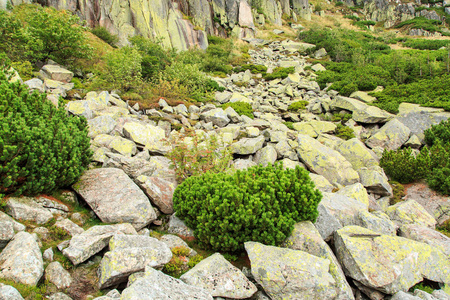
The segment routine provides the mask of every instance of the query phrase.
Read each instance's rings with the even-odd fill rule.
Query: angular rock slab
[[[135,280],[130,286],[123,290],[121,300],[152,300],[156,299],[161,300],[213,300],[213,297],[209,293],[202,289],[197,287],[185,284],[184,282],[167,275],[150,267],[146,267],[145,275]]]
[[[244,155],[252,154],[262,148],[265,141],[265,138],[262,136],[260,136],[256,138],[243,138],[241,139],[237,142],[232,144],[231,147],[231,152],[235,154]]]
[[[298,146],[296,150],[301,161],[313,172],[323,176],[333,184],[336,183],[343,185],[347,185],[355,183],[359,181],[359,175],[352,167],[352,166],[341,154],[334,150],[323,145],[318,141],[306,135],[298,134]]]
[[[335,280],[338,289],[338,293],[335,300],[346,300],[355,299],[352,290],[345,277],[344,273],[329,245],[323,240],[318,231],[310,221],[303,221],[305,222],[300,222],[294,225],[294,229],[288,239],[284,242],[283,246],[293,250],[300,250],[310,254],[330,261],[330,268],[329,272]]]
[[[338,96],[331,101],[330,105],[334,110],[335,108],[348,110],[353,112],[352,119],[357,122],[362,123],[366,123],[370,124],[377,123],[384,123],[388,121],[394,117],[394,116],[374,106],[370,106],[358,100],[346,97]]]
[[[54,284],[59,289],[64,289],[69,287],[72,283],[72,278],[69,273],[69,272],[65,270],[59,262],[55,261],[56,262],[51,262],[47,267],[45,271],[45,276],[46,280]]]
[[[99,288],[102,289],[126,281],[129,275],[137,272],[144,271],[146,266],[160,268],[170,261],[172,257],[172,253],[170,249],[165,243],[161,242],[154,238],[147,236],[133,235],[129,236],[125,235],[115,235],[110,241],[110,251],[104,255],[99,268]]]
[[[394,119],[387,123],[382,127],[366,141],[366,145],[371,148],[380,147],[389,150],[395,150],[401,147],[409,139],[411,130],[398,120]]]
[[[369,168],[363,167],[358,170],[358,173],[360,177],[360,181],[363,186],[370,192],[383,196],[392,196],[392,188],[389,183],[387,177],[384,172],[382,168],[378,166],[373,166]]]
[[[0,299],[3,300],[24,300],[24,299],[21,295],[17,289],[12,286],[3,284],[4,283],[0,283]]]
[[[131,224],[118,224],[116,225],[102,225],[94,226],[79,235],[75,235],[70,241],[68,247],[62,250],[63,254],[71,260],[74,265],[80,264],[92,256],[104,249],[108,244],[113,235],[118,234],[130,234],[137,235],[137,232]]]
[[[426,227],[414,224],[407,224],[409,225],[404,225],[400,227],[400,231],[399,236],[400,236],[420,242],[428,244],[433,247],[439,247],[446,255],[450,256],[450,238],[436,230]]]
[[[330,261],[327,259],[320,258],[301,251],[264,245],[256,242],[246,242],[245,247],[251,263],[251,271],[255,279],[264,289],[271,299],[335,299],[337,292],[336,283],[329,271]]]
[[[181,280],[190,285],[202,288],[210,293],[214,297],[221,297],[235,299],[244,299],[249,298],[258,291],[256,286],[248,280],[248,279],[239,269],[235,267],[229,262],[219,253],[216,253],[199,262],[196,266],[180,277]]]
[[[137,176],[136,180],[138,184],[148,197],[151,199],[152,203],[160,209],[162,213],[167,214],[173,214],[173,194],[176,187],[176,184],[165,179],[157,177],[149,177],[142,175],[138,177]]]
[[[0,278],[5,278],[20,283],[33,286],[36,286],[43,274],[43,258],[39,247],[34,236],[26,232],[18,232],[11,241],[0,254]]]
[[[370,167],[379,165],[378,160],[375,154],[370,150],[357,138],[353,138],[343,142],[335,149],[348,160],[352,165],[356,171],[362,167]]]
[[[429,245],[399,237],[379,234],[373,231],[357,226],[347,226],[335,232],[334,239],[337,257],[347,276],[351,277],[366,286],[380,291],[387,294],[394,294],[400,291],[408,289],[425,278],[433,281],[446,283],[450,283],[450,260],[443,252]]]
[[[53,218],[53,214],[49,210],[45,208],[41,205],[37,203],[33,197],[11,197],[7,198],[6,205],[6,212],[10,215],[15,219],[31,221],[35,222],[38,224],[44,224]]]
[[[413,200],[406,201],[400,202],[387,208],[386,213],[390,218],[390,219],[396,223],[400,226],[407,224],[415,224],[435,229],[436,221],[420,204]]]
[[[102,168],[100,169],[92,169],[85,172],[81,177],[78,182],[73,185],[74,190],[85,200],[100,219],[106,223],[121,223],[123,222],[130,223],[138,230],[146,226],[157,218],[156,214],[147,197],[142,191],[122,170],[114,168]]]
[[[165,132],[162,128],[148,124],[143,124],[135,122],[129,122],[124,125],[123,130],[125,136],[133,141],[138,144],[145,146],[150,152],[154,152],[160,154],[165,155],[171,148],[167,142],[165,142]]]

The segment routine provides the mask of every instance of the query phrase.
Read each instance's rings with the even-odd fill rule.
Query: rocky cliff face
[[[311,13],[308,0],[38,0],[40,4],[57,8],[69,10],[77,14],[91,26],[104,26],[111,32],[119,36],[121,44],[127,44],[127,38],[136,35],[142,35],[146,37],[160,39],[165,46],[172,47],[182,50],[195,46],[205,49],[207,45],[206,35],[218,35],[223,36],[234,35],[240,38],[254,36],[256,29],[254,19],[258,19],[261,25],[261,18],[277,25],[281,25],[282,14],[309,19]],[[18,5],[22,3],[31,3],[31,0],[12,0],[12,5]],[[0,0],[0,7],[6,7],[6,0]]]

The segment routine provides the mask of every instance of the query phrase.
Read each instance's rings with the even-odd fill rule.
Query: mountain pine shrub
[[[186,224],[193,229],[196,237],[202,246],[216,250],[233,252],[242,249],[245,241],[256,241],[269,245],[277,245],[284,241],[291,232],[295,223],[304,220],[315,221],[318,216],[317,207],[322,197],[321,193],[315,187],[309,176],[307,171],[298,167],[294,169],[284,169],[280,163],[276,165],[264,167],[260,165],[231,173],[206,173],[199,176],[189,177],[175,190],[173,198],[175,210],[178,216],[185,220]]]
[[[64,108],[57,109],[47,100],[45,95],[41,95],[36,93],[30,94],[24,86],[17,83],[13,84],[8,83],[6,76],[0,71],[0,193],[21,195],[19,194],[31,195],[52,191],[59,187],[68,186],[76,181],[89,164],[92,153],[89,147],[88,129],[86,119],[68,116]]]

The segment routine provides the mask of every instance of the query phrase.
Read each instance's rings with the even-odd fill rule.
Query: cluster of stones
[[[277,67],[293,66],[296,71],[285,79],[266,82],[260,76],[245,72],[217,80],[227,90],[216,94],[217,103],[186,107],[182,104],[172,108],[161,98],[160,108],[141,112],[138,106],[131,107],[113,92],[88,93],[84,99],[69,102],[65,107],[70,114],[87,117],[94,155],[93,163],[102,167],[89,169],[73,187],[74,192],[65,192],[68,201],[85,201],[101,221],[112,225],[98,225],[85,230],[76,224],[83,224],[80,214],[72,213],[67,206],[45,197],[23,198],[6,198],[6,214],[0,214],[0,245],[4,248],[0,255],[0,277],[35,286],[43,276],[61,291],[50,299],[71,299],[63,291],[72,284],[73,278],[53,257],[54,249],[46,249],[42,255],[39,242],[49,231],[43,227],[36,227],[33,233],[25,233],[25,226],[15,220],[44,224],[54,217],[58,219],[55,225],[70,234],[71,238],[56,247],[77,267],[99,257],[99,289],[114,289],[101,299],[390,299],[450,299],[442,289],[430,294],[417,290],[412,294],[406,293],[411,287],[425,279],[445,285],[450,283],[450,239],[435,230],[435,226],[450,218],[450,200],[446,199],[436,206],[423,207],[420,199],[411,199],[389,206],[392,190],[383,171],[379,166],[379,158],[383,149],[397,149],[403,146],[421,147],[425,129],[450,116],[442,111],[405,104],[400,107],[400,114],[395,116],[366,103],[374,100],[363,93],[357,93],[348,98],[320,89],[314,78],[314,72],[323,66],[310,66],[298,52],[311,46],[291,41],[270,43],[257,40],[248,40],[259,46],[250,53],[255,63],[266,65],[270,71]],[[179,236],[192,237],[194,233],[174,215],[172,198],[176,183],[169,159],[164,156],[171,150],[170,142],[183,136],[184,129],[177,131],[179,127],[192,128],[201,140],[215,135],[223,147],[230,147],[234,157],[233,165],[236,169],[282,161],[286,169],[299,166],[307,169],[316,186],[323,194],[317,221],[298,223],[289,239],[280,248],[249,241],[245,245],[251,264],[251,271],[236,269],[219,252],[205,259],[178,279],[172,278],[159,270],[172,259],[171,249],[181,246],[189,248]],[[346,141],[333,135],[337,125],[321,118],[335,113],[352,113],[352,119],[347,122],[357,137]],[[254,110],[255,119],[238,114],[230,107],[224,110],[219,104],[237,101],[249,102]],[[166,228],[170,234],[158,239],[149,236],[148,224],[160,225],[159,215],[171,215]],[[0,289],[0,295],[9,299],[23,299],[13,287],[4,285]],[[288,105],[300,99],[308,102],[307,109],[301,112],[288,112]],[[114,288],[126,282],[126,288],[120,292]],[[293,122],[293,130],[284,125],[285,120]],[[50,262],[44,272],[44,261]]]

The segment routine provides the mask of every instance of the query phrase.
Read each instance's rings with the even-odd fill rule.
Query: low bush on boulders
[[[222,105],[222,108],[225,109],[228,107],[232,107],[239,115],[244,115],[252,119],[254,118],[253,112],[253,108],[252,107],[249,103],[245,102],[238,101],[236,102],[230,102]]]
[[[436,125],[425,131],[425,139],[427,146],[423,147],[420,152],[414,155],[412,150],[409,148],[392,151],[385,151],[380,161],[380,166],[382,166],[389,177],[401,183],[408,183],[422,179],[426,179],[429,187],[443,194],[450,194],[450,121],[442,121],[440,124]]]
[[[284,169],[280,163],[274,166],[257,166],[231,173],[207,173],[197,176],[188,178],[175,190],[173,198],[174,208],[178,216],[185,220],[186,224],[194,230],[195,235],[201,246],[215,250],[232,252],[243,249],[245,241],[256,241],[269,245],[278,245],[288,237],[292,230],[295,223],[306,220],[315,221],[318,216],[317,207],[322,197],[321,193],[315,187],[309,176],[307,171],[298,167],[294,169]]]
[[[68,186],[76,181],[89,164],[92,153],[90,149],[87,123],[84,118],[68,116],[63,107],[57,108],[46,98],[45,94],[34,93],[30,95],[26,87],[17,83],[9,83],[5,75],[0,70],[0,193],[7,194],[13,193],[17,195],[23,194],[30,195],[53,191],[58,188]]]

